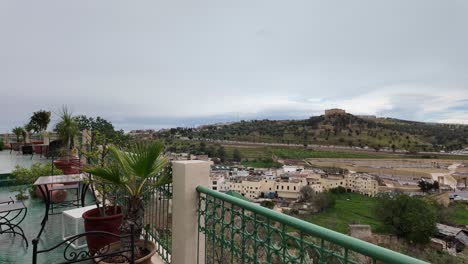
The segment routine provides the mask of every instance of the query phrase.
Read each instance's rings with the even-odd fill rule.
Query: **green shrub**
[[[334,194],[339,194],[346,193],[346,188],[342,187],[343,186],[338,186],[338,187],[330,189],[330,192]]]
[[[4,144],[3,140],[0,140],[0,151],[4,150]]]
[[[17,165],[11,174],[15,177],[17,185],[18,184],[31,184],[35,182],[38,177],[51,175],[51,164],[34,163],[30,168],[20,167],[22,166]],[[61,170],[54,167],[53,175],[59,175],[64,173]]]
[[[421,199],[400,194],[396,195],[387,194],[379,198],[379,202],[375,207],[376,214],[385,225],[387,231],[399,237],[406,238],[408,241],[423,244],[428,243],[430,239],[436,232],[436,213],[429,203]]]

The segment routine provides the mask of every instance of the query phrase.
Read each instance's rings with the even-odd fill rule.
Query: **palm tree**
[[[108,162],[104,165],[84,168],[84,171],[98,177],[102,180],[114,185],[126,193],[126,197],[123,220],[120,232],[124,235],[131,234],[131,225],[135,226],[133,235],[135,241],[138,241],[144,227],[144,202],[146,195],[150,194],[157,188],[163,185],[171,182],[171,176],[167,167],[169,160],[163,155],[164,147],[160,142],[149,144],[139,143],[130,148],[128,152],[120,150],[114,145],[109,146],[110,153]],[[126,237],[121,240],[121,247],[125,249],[130,248],[130,238]],[[157,179],[154,183],[153,179]]]
[[[56,126],[56,130],[58,133],[60,138],[67,144],[66,149],[67,154],[66,159],[68,162],[70,157],[70,152],[72,145],[72,141],[79,131],[78,126],[78,124],[76,120],[66,106],[63,106],[61,112],[60,116],[61,120]]]
[[[12,131],[16,136],[18,144],[20,141],[20,139],[23,134],[24,129],[21,127],[15,127],[15,129],[14,127]]]

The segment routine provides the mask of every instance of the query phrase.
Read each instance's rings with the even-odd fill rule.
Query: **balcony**
[[[298,263],[427,263],[422,261],[375,245],[298,219],[257,205],[253,203],[209,189],[209,163],[201,161],[174,161],[173,166],[173,184],[164,187],[154,195],[148,204],[146,220],[151,226],[151,236],[158,245],[158,255],[154,259],[158,263]]]

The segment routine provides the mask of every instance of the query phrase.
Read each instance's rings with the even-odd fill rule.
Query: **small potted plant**
[[[101,179],[125,192],[123,207],[123,220],[120,229],[122,235],[131,235],[137,242],[134,249],[136,259],[136,263],[151,263],[151,257],[156,253],[156,245],[151,241],[140,239],[144,228],[144,219],[145,209],[144,204],[148,197],[148,194],[153,193],[155,189],[163,185],[170,183],[171,177],[168,167],[169,161],[163,154],[164,148],[161,143],[156,142],[149,144],[138,143],[127,151],[123,151],[112,145],[109,146],[109,162],[97,166],[84,168],[85,171]],[[121,250],[128,250],[131,246],[131,240],[129,236],[124,236],[121,241],[110,244],[110,249]],[[134,225],[134,232],[131,234],[131,226]]]
[[[60,122],[56,126],[56,130],[61,140],[66,144],[65,149],[61,158],[54,161],[54,165],[58,168],[62,170],[64,174],[75,174],[79,173],[80,164],[79,160],[76,156],[76,152],[74,149],[74,138],[79,132],[77,123],[75,119],[65,105],[62,109],[60,116]]]

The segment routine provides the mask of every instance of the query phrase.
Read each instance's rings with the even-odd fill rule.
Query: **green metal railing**
[[[155,192],[151,194],[146,204],[147,206],[145,212],[145,225],[149,226],[148,232],[152,240],[156,242],[157,246],[157,254],[167,263],[171,263],[172,231],[172,183],[159,187]],[[156,182],[156,178],[151,180]]]
[[[204,239],[205,243],[204,250],[204,262],[212,264],[217,263],[339,263],[345,264],[350,263],[392,263],[421,264],[425,262],[375,245],[295,218],[260,206],[210,189],[199,185],[196,189],[199,193],[198,220],[199,239]],[[201,257],[198,262],[203,262]]]

